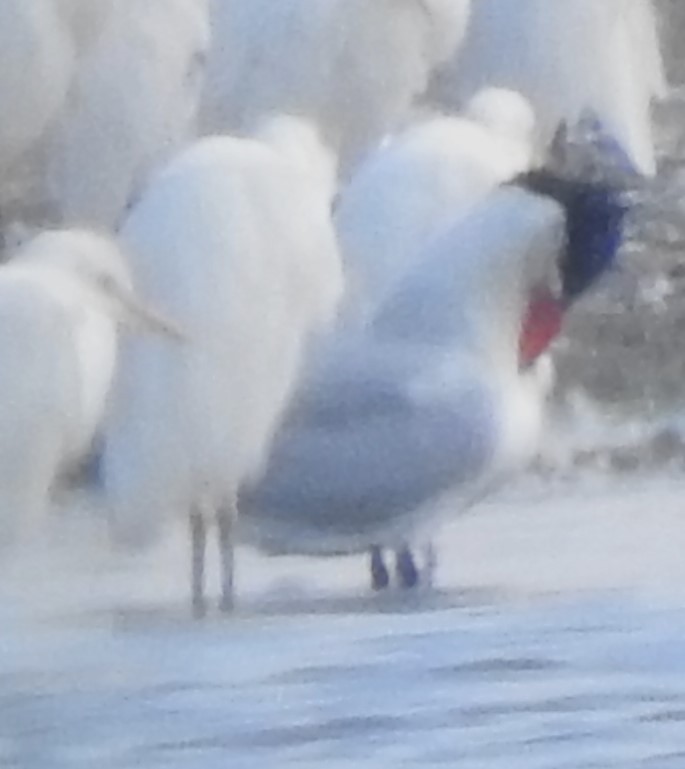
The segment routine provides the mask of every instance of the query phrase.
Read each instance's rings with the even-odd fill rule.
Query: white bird
[[[195,122],[201,89],[204,61],[209,44],[207,0],[119,0],[112,2],[94,18],[85,15],[83,6],[70,0],[77,12],[71,25],[82,38],[91,36],[79,60],[67,105],[60,115],[45,152],[47,159],[43,174],[45,178],[47,205],[59,223],[95,226],[105,229],[114,229],[152,171],[195,135]],[[93,27],[99,32],[92,39]]]
[[[338,335],[349,334],[361,325],[372,322],[375,314],[397,287],[425,256],[432,241],[462,218],[499,185],[530,169],[534,156],[535,119],[528,101],[514,91],[487,87],[470,100],[462,116],[431,117],[390,138],[361,164],[340,194],[336,211],[336,224],[344,259],[348,286],[343,317],[347,327],[338,327]],[[412,558],[408,548],[402,548],[397,557],[407,573],[411,571]],[[374,560],[381,564],[381,555],[374,550]]]
[[[2,116],[0,124],[0,203],[4,206],[22,197],[23,178],[17,167],[43,136],[63,107],[75,66],[73,42],[53,0],[0,0],[0,109]]]
[[[72,41],[77,60],[87,52],[98,39],[104,28],[110,13],[116,4],[118,0],[51,0],[56,8],[59,16],[68,31]]]
[[[440,76],[435,92],[438,101],[451,106],[458,105],[484,86],[500,86],[517,90],[530,100],[535,111],[543,145],[547,144],[563,118],[573,125],[588,110],[597,117],[611,136],[619,143],[638,170],[650,176],[655,173],[655,154],[651,109],[653,99],[664,95],[666,87],[655,9],[651,0],[564,0],[560,2],[545,0],[481,0],[473,5],[470,24],[464,43]]]
[[[342,157],[341,165],[347,169],[390,130],[405,120],[414,98],[425,90],[430,73],[437,65],[447,60],[460,42],[468,17],[471,0],[270,0],[213,0],[211,15],[214,38],[209,61],[204,113],[206,131],[245,130],[265,114],[284,111],[313,119]]]
[[[2,403],[0,410],[0,530],[3,540],[10,540],[17,530],[26,531],[39,524],[49,505],[50,492],[59,475],[86,455],[102,419],[116,361],[117,327],[122,324],[147,326],[173,334],[171,327],[144,307],[135,297],[125,260],[114,242],[83,230],[45,231],[27,242],[7,265],[0,267],[0,348],[4,362],[1,375]]]
[[[471,99],[462,116],[431,117],[393,136],[363,162],[340,192],[336,212],[336,220],[348,281],[346,316],[358,322],[368,319],[424,254],[429,243],[446,227],[451,226],[497,186],[530,169],[534,152],[535,122],[531,107],[523,97],[513,91],[491,88],[478,93]]]
[[[190,343],[174,351],[151,340],[131,339],[125,351],[113,418],[106,432],[103,471],[106,493],[112,509],[115,535],[135,545],[153,538],[165,522],[190,519],[193,545],[192,591],[194,611],[203,613],[205,527],[214,520],[218,526],[222,559],[222,607],[231,607],[233,588],[233,527],[239,486],[261,472],[274,432],[289,401],[311,335],[331,321],[342,290],[342,272],[330,211],[335,182],[334,161],[308,123],[283,116],[271,119],[255,138],[212,137],[202,140],[175,159],[150,185],[125,221],[120,235],[132,256],[135,277],[147,294],[187,332]]]
[[[376,313],[373,323],[335,339],[309,375],[288,420],[276,437],[267,470],[257,484],[243,493],[240,504],[247,539],[274,552],[321,554],[360,552],[371,549],[375,586],[387,584],[384,564],[378,558],[381,546],[396,549],[401,580],[411,585],[413,564],[403,562],[405,544],[440,515],[462,511],[487,489],[527,462],[539,444],[549,371],[530,367],[560,329],[561,313],[615,257],[624,209],[617,193],[607,186],[563,179],[538,171],[496,190],[441,235]]]

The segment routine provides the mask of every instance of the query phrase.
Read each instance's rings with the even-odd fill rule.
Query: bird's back
[[[405,276],[418,265],[430,243],[448,227],[463,217],[495,187],[526,169],[530,158],[523,143],[501,136],[471,120],[457,117],[442,117],[428,120],[404,132],[367,159],[341,193],[336,213],[336,222],[351,287],[347,298],[352,310],[372,314]]]
[[[88,224],[111,228],[117,225],[126,207],[144,183],[149,173],[193,135],[200,88],[200,61],[208,46],[207,13],[202,0],[149,1],[142,5],[132,0],[119,0],[109,9],[99,36],[92,43],[78,64],[70,102],[62,114],[51,139],[47,175],[50,196],[60,219],[69,223]]]
[[[298,403],[296,409],[277,436],[264,477],[241,495],[240,503],[247,538],[265,549],[288,552],[321,553],[352,552],[366,549],[371,543],[398,544],[431,520],[443,495],[450,491],[454,508],[462,507],[478,489],[485,469],[494,456],[496,435],[494,400],[478,375],[471,377],[465,367],[460,382],[452,388],[449,399],[423,400],[411,394],[406,370],[396,377],[385,374],[377,378],[336,379],[322,378]]]
[[[190,341],[180,347],[149,339],[129,340],[124,349],[118,413],[107,441],[113,485],[140,484],[140,488],[171,495],[170,506],[182,512],[200,489],[217,498],[227,495],[241,479],[259,469],[276,422],[293,387],[307,336],[331,313],[340,289],[340,271],[326,197],[296,168],[259,142],[215,137],[201,142],[178,158],[153,183],[125,223],[121,237],[131,256],[134,272],[142,291],[184,329]],[[141,455],[141,463],[129,463],[129,454]]]

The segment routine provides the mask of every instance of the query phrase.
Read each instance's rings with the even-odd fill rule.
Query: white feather
[[[118,537],[140,543],[158,534],[162,523],[202,511],[219,511],[234,502],[239,485],[260,474],[272,437],[293,391],[309,336],[331,320],[342,288],[341,268],[330,215],[332,161],[309,126],[295,119],[279,118],[275,126],[265,126],[263,138],[245,139],[218,137],[204,139],[180,155],[152,182],[123,225],[122,238],[132,256],[135,276],[148,295],[175,320],[188,336],[187,345],[173,348],[148,340],[131,340],[125,348],[114,418],[107,432],[104,473]]]
[[[22,182],[13,176],[18,173],[17,166],[45,133],[62,108],[71,81],[74,65],[74,52],[71,38],[52,0],[0,0],[0,109],[2,116],[0,123],[0,200],[5,203],[21,196],[22,192],[14,187]]]
[[[209,63],[205,112],[206,126],[210,131],[243,130],[264,114],[283,111],[303,115],[317,122],[326,137],[341,152],[345,167],[356,160],[375,142],[406,117],[413,98],[424,90],[431,70],[449,57],[461,39],[467,19],[470,0],[269,0],[214,0],[212,10],[214,40]]]
[[[85,54],[98,39],[102,33],[109,15],[118,0],[52,0],[55,7],[72,40],[77,58]]]
[[[335,337],[311,374],[290,418],[278,435],[264,476],[241,499],[246,535],[256,545],[288,553],[326,553],[363,552],[372,546],[399,547],[443,516],[459,514],[495,484],[526,465],[539,447],[549,380],[548,363],[522,371],[518,354],[519,327],[532,289],[546,283],[553,274],[564,238],[564,213],[556,203],[511,186],[495,190],[452,227],[441,234],[378,312],[375,322],[353,336]]]
[[[535,122],[532,111],[525,99],[518,94],[500,89],[486,89],[471,100],[464,117],[439,117],[429,119],[392,138],[364,162],[341,193],[336,214],[336,221],[350,283],[348,315],[369,317],[402,278],[421,258],[429,242],[448,226],[453,224],[501,183],[528,169],[532,160]]]
[[[3,360],[1,384],[3,395],[0,411],[0,530],[6,539],[18,527],[38,525],[48,506],[51,488],[61,472],[85,456],[102,419],[116,360],[116,329],[122,313],[106,289],[110,285],[127,294],[132,289],[125,261],[116,246],[107,239],[84,231],[47,231],[23,245],[9,264],[0,268],[0,348]]]
[[[665,83],[654,8],[651,0],[564,0],[560,2],[545,0],[480,0],[474,6],[465,43],[444,73],[438,91],[440,99],[451,105],[458,104],[483,86],[492,85],[513,88],[529,98],[536,112],[543,144],[548,142],[562,118],[574,123],[586,109],[594,111],[612,135],[621,143],[638,169],[647,174],[654,174],[655,162],[650,107],[654,97],[663,95]]]
[[[47,195],[60,221],[113,228],[154,167],[165,159],[193,134],[201,81],[202,61],[208,47],[208,22],[206,0],[117,0],[100,21],[101,30],[80,60],[68,107],[62,115],[48,149]],[[80,24],[94,24],[93,19],[79,17]]]

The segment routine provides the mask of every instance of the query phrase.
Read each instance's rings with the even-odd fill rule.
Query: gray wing
[[[465,385],[447,402],[417,403],[411,399],[397,382],[387,377],[322,379],[302,398],[276,439],[266,473],[256,485],[243,493],[239,504],[249,537],[265,548],[297,552],[334,552],[361,549],[406,529],[407,538],[416,525],[415,515],[423,505],[454,487],[459,487],[478,477],[493,453],[495,419],[490,398],[482,387]]]

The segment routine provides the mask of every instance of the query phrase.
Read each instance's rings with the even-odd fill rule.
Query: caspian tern
[[[626,209],[619,191],[601,183],[568,180],[540,170],[496,190],[461,221],[438,238],[424,258],[384,304],[371,326],[333,339],[326,354],[319,357],[287,422],[278,433],[265,475],[239,501],[247,539],[272,552],[334,554],[394,548],[403,556],[405,544],[442,515],[460,513],[485,491],[525,465],[537,449],[543,422],[546,374],[533,363],[559,331],[564,310],[614,261]]]

